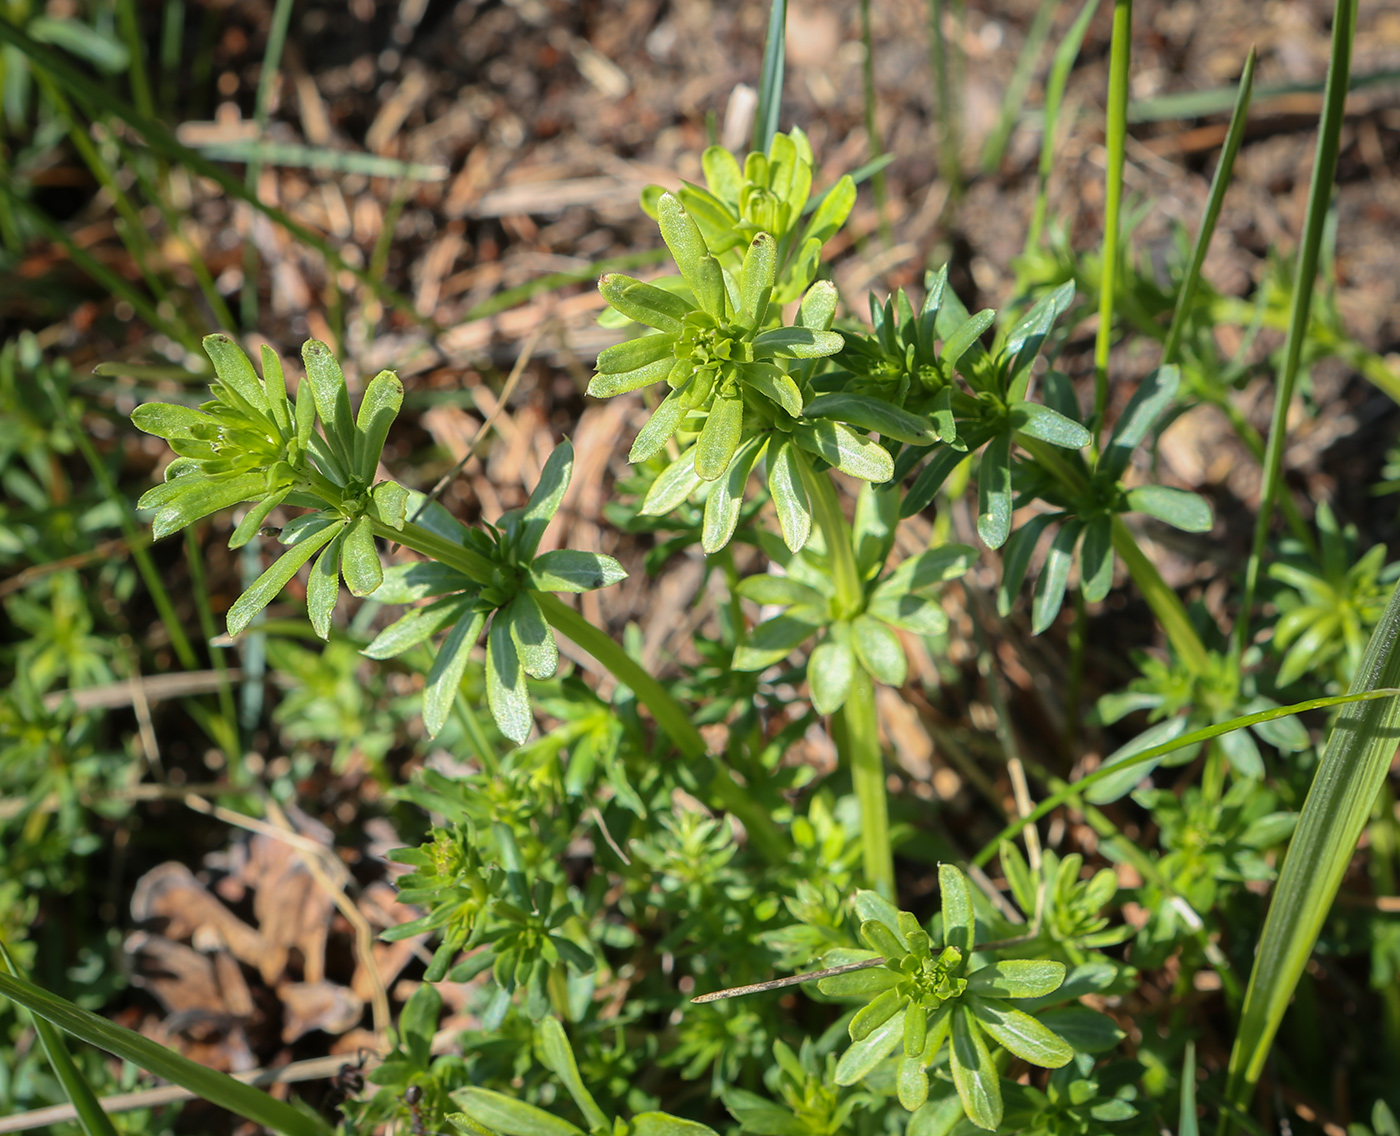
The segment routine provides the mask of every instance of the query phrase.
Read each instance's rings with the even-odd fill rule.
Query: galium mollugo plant
[[[137,427],[166,439],[178,456],[165,470],[165,482],[144,494],[137,506],[155,510],[153,530],[158,539],[230,505],[254,501],[229,540],[234,549],[249,542],[279,505],[311,507],[274,532],[288,549],[233,603],[227,619],[230,636],[240,634],[316,553],[307,586],[308,617],[317,635],[327,638],[342,579],[352,594],[403,603],[432,599],[384,631],[366,651],[374,658],[389,658],[447,631],[424,690],[424,723],[431,735],[440,732],[450,711],[471,650],[489,621],[486,671],[488,703],[501,732],[518,744],[533,725],[526,677],[549,678],[557,667],[558,649],[539,597],[546,592],[578,593],[615,584],[626,574],[612,557],[568,549],[536,555],[541,538],[564,498],[572,470],[572,446],[566,441],[554,449],[527,504],[478,529],[469,529],[436,504],[390,480],[375,481],[385,439],[402,403],[402,383],[384,370],[368,383],[357,414],[352,417],[345,375],[327,346],[312,339],[303,348],[307,387],[290,398],[280,358],[264,345],[261,379],[239,346],[226,335],[210,335],[203,343],[214,365],[213,399],[197,408],[167,403],[145,403],[132,414]],[[435,559],[384,570],[374,538],[392,539]]]
[[[947,864],[939,866],[942,935],[940,944],[908,912],[902,912],[873,892],[859,891],[855,899],[865,951],[845,949],[830,952],[824,961],[835,966],[882,958],[881,965],[818,979],[822,994],[868,998],[847,1027],[852,1042],[835,1067],[837,1085],[857,1085],[897,1049],[901,1052],[896,1079],[899,1102],[911,1112],[923,1107],[929,1096],[929,1069],[946,1043],[953,1080],[967,1117],[979,1127],[993,1131],[1001,1122],[1003,1111],[999,1069],[991,1053],[996,1045],[1031,1064],[1055,1069],[1071,1061],[1075,1048],[1031,1015],[1010,1005],[1011,1000],[1042,997],[1059,989],[1067,976],[1064,963],[1046,959],[978,959],[971,884],[959,869]]]

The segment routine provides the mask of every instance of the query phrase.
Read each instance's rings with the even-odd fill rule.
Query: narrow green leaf
[[[972,316],[968,317],[949,335],[944,338],[939,358],[947,368],[956,368],[961,359],[975,345],[980,346],[980,336],[995,323],[996,313],[993,309],[985,309]]]
[[[361,515],[350,526],[345,536],[341,560],[341,567],[347,587],[354,596],[361,597],[372,595],[383,581],[383,569],[374,540],[372,523],[368,515]]]
[[[1132,452],[1143,440],[1151,428],[1173,402],[1180,382],[1180,372],[1176,366],[1163,366],[1153,371],[1141,381],[1115,426],[1100,463],[1116,477],[1126,468]]]
[[[800,327],[783,327],[760,333],[753,340],[755,355],[759,357],[771,356],[796,359],[809,359],[830,356],[842,350],[845,340],[839,333]]]
[[[893,459],[883,446],[857,433],[842,423],[829,420],[799,423],[792,436],[798,445],[821,458],[847,475],[876,483],[881,483],[891,480],[894,470]]]
[[[741,643],[734,653],[733,668],[740,671],[760,670],[779,662],[809,638],[817,630],[817,626],[812,623],[788,614],[784,614],[760,624],[752,631],[747,641]]]
[[[330,348],[322,342],[312,339],[303,344],[302,353],[306,374],[325,437],[331,451],[346,471],[352,471],[356,468],[353,461],[354,431],[346,383],[341,367]]]
[[[514,614],[510,606],[498,612],[492,621],[487,644],[486,681],[488,705],[499,729],[509,740],[521,745],[528,736],[533,725],[525,671],[515,644],[516,635],[513,628]]]
[[[743,176],[737,161],[732,153],[723,146],[711,145],[702,154],[702,166],[708,187],[715,197],[725,203],[737,202],[743,185]]]
[[[857,393],[831,392],[816,396],[808,403],[803,412],[809,419],[829,418],[876,432],[882,436],[915,445],[929,445],[937,440],[929,422],[882,400]]]
[[[636,437],[629,453],[629,462],[636,464],[647,461],[662,449],[670,439],[685,416],[687,411],[681,397],[685,386],[671,390],[653,412],[648,421]]]
[[[1021,588],[1037,543],[1044,530],[1050,523],[1058,518],[1058,514],[1042,513],[1034,516],[1014,532],[1005,543],[1002,558],[1002,576],[997,593],[997,609],[1002,618],[1009,615]]]
[[[800,450],[788,440],[775,440],[769,442],[768,487],[778,518],[783,539],[790,551],[797,552],[805,546],[810,535],[812,519],[810,503],[803,480],[801,466],[807,460]]]
[[[583,1083],[577,1064],[562,1025],[557,1018],[550,1016],[542,1020],[538,1026],[539,1048],[541,1059],[545,1065],[564,1085],[584,1116],[591,1131],[596,1132],[610,1128],[609,1121]]]
[[[447,597],[425,606],[414,608],[381,632],[362,652],[367,657],[378,660],[392,658],[427,640],[446,627],[468,617],[477,597],[472,595],[465,597]]]
[[[658,362],[670,361],[673,365],[675,358],[675,336],[664,334],[646,335],[607,347],[598,354],[596,368],[599,376],[621,375]],[[660,377],[664,377],[664,370]]]
[[[755,437],[744,443],[734,456],[724,474],[716,480],[706,501],[703,517],[702,548],[706,554],[715,554],[727,545],[735,532],[742,508],[745,489],[752,469],[763,443],[762,437]]]
[[[527,591],[518,594],[505,609],[510,632],[523,669],[531,677],[541,680],[551,678],[557,669],[559,653],[553,634],[539,605]]]
[[[394,481],[383,481],[373,487],[371,496],[380,520],[394,529],[401,531],[406,520],[409,492],[405,487]]]
[[[261,498],[266,490],[266,476],[256,473],[210,480],[196,473],[156,487],[143,495],[137,507],[150,508],[154,502],[164,498],[152,522],[153,539],[160,539],[204,517],[241,502]]]
[[[968,977],[968,990],[973,993],[998,998],[1026,998],[1044,996],[1060,988],[1066,977],[1066,968],[1063,963],[1052,960],[1026,959],[1009,959],[996,962],[981,968]]]
[[[586,1136],[578,1127],[537,1107],[494,1091],[475,1087],[467,1087],[451,1091],[450,1096],[463,1110],[469,1118],[499,1136]]]
[[[426,680],[422,711],[425,731],[435,738],[445,724],[454,702],[473,647],[486,621],[486,614],[478,612],[460,619],[449,633],[435,658]]]
[[[975,942],[975,917],[970,884],[962,871],[952,864],[940,863],[938,869],[944,940],[946,945],[953,946],[960,950],[964,959],[970,958]]]
[[[1011,434],[1002,432],[992,439],[984,449],[978,473],[978,508],[977,527],[980,538],[991,549],[1001,548],[1010,534],[1012,507]]]
[[[744,406],[742,397],[720,395],[714,399],[696,444],[695,471],[705,481],[714,481],[720,478],[728,468],[739,445],[742,429]]]
[[[1044,1011],[1038,1015],[1039,1021],[1071,1046],[1076,1052],[1103,1053],[1114,1049],[1126,1036],[1124,1031],[1107,1015],[1081,1005],[1070,1005]]]
[[[979,1025],[998,1045],[1032,1065],[1038,1065],[1044,1069],[1057,1069],[1062,1065],[1067,1065],[1074,1054],[1074,1049],[1064,1038],[1058,1037],[1028,1014],[1014,1009],[1006,1003],[984,997],[972,997],[970,1008]]]
[[[1130,489],[1125,496],[1130,510],[1146,513],[1182,531],[1203,533],[1212,530],[1214,519],[1210,505],[1199,495],[1182,489],[1156,484]]]
[[[1080,551],[1081,565],[1081,591],[1088,602],[1097,603],[1105,599],[1112,586],[1115,559],[1112,546],[1112,519],[1106,515],[1089,521],[1084,528],[1084,536]]]
[[[240,346],[229,336],[222,334],[210,334],[203,339],[203,348],[210,358],[219,381],[233,390],[247,403],[258,410],[268,412],[269,408],[266,393],[249,359]]]
[[[565,549],[548,552],[536,558],[531,565],[530,572],[534,589],[541,591],[579,593],[613,585],[626,578],[627,574],[618,561],[610,556],[578,550]]]
[[[290,492],[289,488],[276,492],[265,498],[246,513],[239,522],[230,538],[228,546],[231,550],[240,548],[247,544],[262,527],[266,519],[286,498]]]
[[[775,364],[756,362],[742,365],[738,371],[742,380],[795,418],[802,415],[804,406],[802,392],[792,377]]]
[[[323,525],[294,545],[260,575],[253,585],[248,588],[230,608],[227,614],[228,635],[235,637],[245,629],[254,617],[276,597],[302,566],[321,548],[328,543],[343,529],[342,525],[326,520]]]
[[[860,997],[878,993],[891,988],[899,981],[899,976],[892,971],[881,966],[864,970],[855,971],[818,980],[817,986],[822,993],[834,997]]]
[[[612,307],[630,319],[656,329],[670,336],[676,336],[682,331],[684,318],[696,308],[683,298],[671,292],[620,273],[603,275],[599,282],[599,291]]]
[[[1039,439],[1062,448],[1078,449],[1088,445],[1093,437],[1083,425],[1048,406],[1026,401],[1011,404],[1011,420],[1014,427],[1030,437]]]
[[[354,438],[353,468],[366,486],[375,480],[380,458],[388,432],[399,412],[403,399],[403,384],[394,372],[385,370],[375,376],[366,387],[358,413]]]
[[[826,715],[833,714],[844,704],[853,678],[856,663],[854,653],[848,644],[828,639],[814,649],[808,661],[807,672],[813,709],[819,714]]]
[[[807,290],[800,303],[796,326],[816,330],[828,330],[832,322],[840,297],[831,281],[817,281]]]
[[[641,515],[664,516],[681,506],[704,482],[694,470],[695,451],[693,446],[665,468],[653,483],[644,500],[640,511]]]
[[[835,1070],[836,1085],[847,1086],[856,1084],[866,1076],[882,1061],[890,1055],[902,1040],[906,1009],[901,1009],[868,1035],[850,1045],[840,1059]]]
[[[959,1007],[954,1010],[950,1059],[954,1083],[968,1118],[977,1126],[987,1130],[994,1130],[1000,1125],[1003,1115],[1003,1101],[1000,1088],[1000,1075],[968,1007]]]
[[[760,327],[765,320],[776,277],[776,246],[772,236],[761,231],[754,238],[743,260],[740,275],[740,314],[747,327]]]
[[[852,645],[863,668],[877,681],[897,688],[902,686],[907,676],[907,660],[898,636],[884,624],[866,615],[861,615],[851,622]]]
[[[1032,603],[1032,633],[1037,635],[1042,633],[1052,625],[1061,608],[1076,547],[1082,527],[1079,522],[1071,520],[1063,524],[1053,540],[1044,566],[1036,583]]]
[[[178,404],[151,402],[138,406],[131,414],[131,423],[144,432],[166,439],[205,437],[217,429],[217,422],[208,414],[195,408]]]
[[[921,1061],[905,1056],[899,1063],[896,1081],[898,1099],[902,1107],[911,1112],[920,1108],[927,1100],[929,1093],[929,1077]]]
[[[717,320],[724,320],[727,316],[727,297],[722,271],[718,263],[710,254],[702,235],[678,198],[669,193],[663,193],[658,202],[658,221],[663,239],[700,308]]]
[[[1230,1059],[1227,1099],[1245,1108],[1267,1058],[1274,1037],[1333,902],[1394,756],[1396,731],[1400,721],[1400,699],[1385,698],[1348,704],[1337,715],[1281,870],[1258,947]],[[1372,635],[1349,692],[1354,695],[1400,686],[1400,591],[1396,592]]]
[[[631,1129],[631,1136],[718,1136],[713,1129],[699,1122],[674,1116],[660,1111],[638,1113],[632,1120]]]
[[[607,398],[637,390],[667,379],[677,365],[675,357],[666,357],[625,372],[615,373],[598,373],[590,381],[586,392],[590,397]],[[648,338],[662,338],[660,335]]]
[[[287,1136],[328,1136],[328,1127],[317,1118],[281,1102],[262,1091],[199,1064],[136,1033],[116,1025],[65,1000],[8,974],[0,974],[0,993],[66,1032],[192,1092],[195,1096]]]
[[[571,480],[574,453],[571,442],[566,438],[555,447],[541,472],[539,480],[520,516],[514,544],[519,559],[526,560],[532,558],[548,525],[558,510]]]
[[[1087,799],[1094,804],[1106,804],[1118,799],[1129,792],[1160,763],[1160,758],[1149,761],[1135,760],[1147,751],[1181,736],[1185,731],[1188,720],[1184,714],[1154,724],[1106,758],[1098,771],[1103,774],[1087,794]]]
[[[340,573],[340,554],[346,535],[343,528],[320,555],[310,572],[306,594],[308,614],[314,633],[323,640],[329,640],[330,622],[339,593]]]
[[[777,135],[780,118],[785,66],[787,0],[771,0],[768,25],[759,82],[758,102],[753,129],[752,150],[767,152]]]

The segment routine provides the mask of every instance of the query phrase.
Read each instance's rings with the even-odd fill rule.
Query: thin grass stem
[[[1132,0],[1114,0],[1113,23],[1106,121],[1106,167],[1104,232],[1100,270],[1099,320],[1094,352],[1095,398],[1091,426],[1096,439],[1103,426],[1108,402],[1108,365],[1112,342],[1122,228],[1121,207],[1126,144],[1126,113],[1128,101],[1132,27]]]
[[[1261,496],[1232,647],[1235,657],[1241,657],[1249,641],[1250,620],[1275,504],[1281,489],[1284,450],[1287,444],[1287,418],[1294,394],[1303,351],[1308,336],[1311,302],[1336,172],[1357,14],[1357,0],[1337,0],[1334,12],[1332,51],[1304,229],[1296,263],[1289,323],[1265,453]]]

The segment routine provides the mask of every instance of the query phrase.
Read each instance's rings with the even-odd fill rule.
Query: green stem
[[[1121,209],[1125,149],[1132,20],[1132,0],[1115,0],[1114,8],[1106,125],[1107,158],[1104,235],[1100,271],[1099,323],[1094,352],[1095,376],[1095,398],[1093,426],[1096,437],[1103,424],[1108,398],[1108,365],[1111,342],[1118,267],[1120,259]]]
[[[880,746],[872,680],[862,668],[857,667],[845,702],[833,718],[833,731],[838,750],[849,759],[851,775],[861,814],[861,834],[864,872],[869,886],[892,901],[895,895],[893,858],[890,838],[885,774]]]
[[[888,898],[894,899],[894,871],[884,773],[873,687],[870,676],[858,664],[846,701],[832,717],[832,733],[838,752],[848,763],[860,810],[864,870],[868,885]],[[830,474],[811,472],[804,465],[804,478],[815,519],[822,532],[835,588],[836,618],[848,619],[863,610],[864,589],[852,546],[851,537]]]
[[[648,708],[658,724],[685,756],[695,759],[708,757],[708,747],[683,706],[639,663],[630,656],[617,642],[556,596],[548,593],[533,592],[549,623],[605,666],[618,681],[629,687]],[[720,805],[739,819],[757,848],[771,862],[777,864],[787,861],[790,851],[787,842],[765,809],[736,781],[728,768],[716,760],[713,764],[714,775],[710,785]]]
[[[1337,167],[1357,13],[1357,0],[1337,0],[1334,14],[1332,48],[1305,225],[1296,265],[1288,330],[1265,454],[1262,490],[1233,645],[1235,656],[1240,657],[1249,641],[1249,622],[1274,508],[1281,487],[1283,455],[1288,440],[1287,417],[1292,401],[1304,345],[1308,338],[1311,302]],[[1236,1085],[1233,1062],[1231,1088]]]

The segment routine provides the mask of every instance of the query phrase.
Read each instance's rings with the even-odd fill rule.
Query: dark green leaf
[[[297,572],[316,552],[343,530],[343,526],[327,520],[324,524],[291,548],[258,577],[230,608],[227,614],[228,634],[235,637],[241,633],[256,615],[274,599]]]
[[[877,483],[887,482],[893,475],[893,461],[889,453],[883,446],[857,433],[841,423],[828,420],[820,420],[810,423],[800,422],[792,434],[795,442],[850,476]]]
[[[990,441],[983,452],[978,474],[978,510],[977,525],[979,536],[990,549],[1000,548],[1010,534],[1012,506],[1011,437],[1009,433],[1000,433]]]
[[[1058,990],[1065,980],[1066,968],[1063,963],[1052,960],[1030,959],[1008,959],[993,963],[974,972],[968,979],[968,990],[973,993],[1002,998],[1025,998],[1043,996]],[[1028,912],[1034,912],[1033,899]]]
[[[541,555],[532,562],[530,572],[533,587],[540,591],[579,593],[613,585],[626,578],[627,574],[618,561],[612,557],[602,554],[567,549],[552,551]]]
[[[927,445],[937,440],[928,421],[882,400],[865,395],[847,392],[832,392],[819,395],[808,403],[804,412],[809,419],[829,418],[876,432],[883,436],[912,444]]]
[[[1063,448],[1078,449],[1089,444],[1093,437],[1083,425],[1047,406],[1024,401],[1012,403],[1010,410],[1012,425],[1028,436]]]
[[[808,460],[791,441],[775,439],[769,442],[768,459],[768,487],[778,518],[784,542],[790,551],[797,552],[806,545],[811,529],[810,503],[803,480],[802,467]]]
[[[470,1118],[500,1136],[586,1136],[580,1128],[537,1107],[493,1091],[475,1087],[467,1087],[452,1091],[450,1095]]]
[[[425,731],[434,738],[445,724],[454,702],[472,649],[486,621],[486,613],[473,613],[470,618],[463,618],[452,628],[437,655],[427,677],[423,700],[423,718]]]
[[[903,685],[907,674],[907,662],[903,647],[895,633],[883,624],[864,614],[851,621],[852,644],[863,669],[878,681],[897,688]]]
[[[714,481],[721,477],[729,466],[740,443],[744,410],[742,398],[736,395],[727,397],[721,395],[714,399],[695,447],[695,471],[703,480]]]
[[[501,733],[516,744],[522,744],[528,736],[533,725],[525,672],[515,645],[511,611],[508,607],[499,611],[492,621],[487,643],[486,684],[488,705]]]
[[[700,307],[718,321],[727,317],[727,299],[723,275],[718,263],[710,254],[702,235],[678,198],[665,192],[657,203],[658,221],[662,236],[686,282]]]
[[[557,669],[559,653],[553,634],[538,603],[529,592],[522,591],[503,610],[522,667],[529,676],[541,680],[551,678]]]
[[[604,274],[599,283],[599,291],[611,306],[631,319],[657,329],[670,336],[678,335],[682,331],[684,317],[694,310],[695,306],[676,294],[622,274]]]
[[[737,526],[750,473],[762,446],[762,438],[756,437],[744,443],[735,455],[723,476],[716,480],[706,501],[703,517],[702,548],[708,554],[717,553],[729,543]]]
[[[399,412],[403,398],[403,384],[394,372],[384,370],[375,376],[367,386],[358,413],[354,438],[353,469],[367,486],[374,481],[383,447],[389,430]]]
[[[976,1126],[993,1131],[1001,1124],[1003,1108],[999,1073],[968,1007],[956,1007],[953,1012],[952,1039],[950,1062],[955,1086],[967,1116]]]
[[[746,642],[741,643],[734,653],[733,669],[742,671],[761,670],[782,660],[812,635],[818,628],[812,623],[788,614],[784,614],[760,624],[753,630]]]
[[[520,516],[518,530],[513,544],[520,560],[528,560],[533,557],[545,530],[559,508],[570,482],[574,455],[571,442],[566,438],[552,451],[541,472],[539,480]]]
[[[1078,521],[1069,521],[1063,524],[1053,540],[1044,566],[1036,583],[1032,603],[1032,633],[1038,635],[1052,625],[1061,608],[1081,528]]]
[[[1209,532],[1213,526],[1213,515],[1209,504],[1197,494],[1184,490],[1161,485],[1148,485],[1129,490],[1125,496],[1129,510],[1146,513],[1180,530],[1188,532]]]
[[[962,871],[952,864],[939,863],[938,873],[943,921],[944,944],[956,947],[965,959],[969,958],[975,944],[975,917],[970,884]]]
[[[348,589],[357,597],[368,596],[377,590],[383,580],[383,570],[374,541],[372,524],[368,515],[362,515],[349,525],[344,541],[341,559],[341,567]]]

